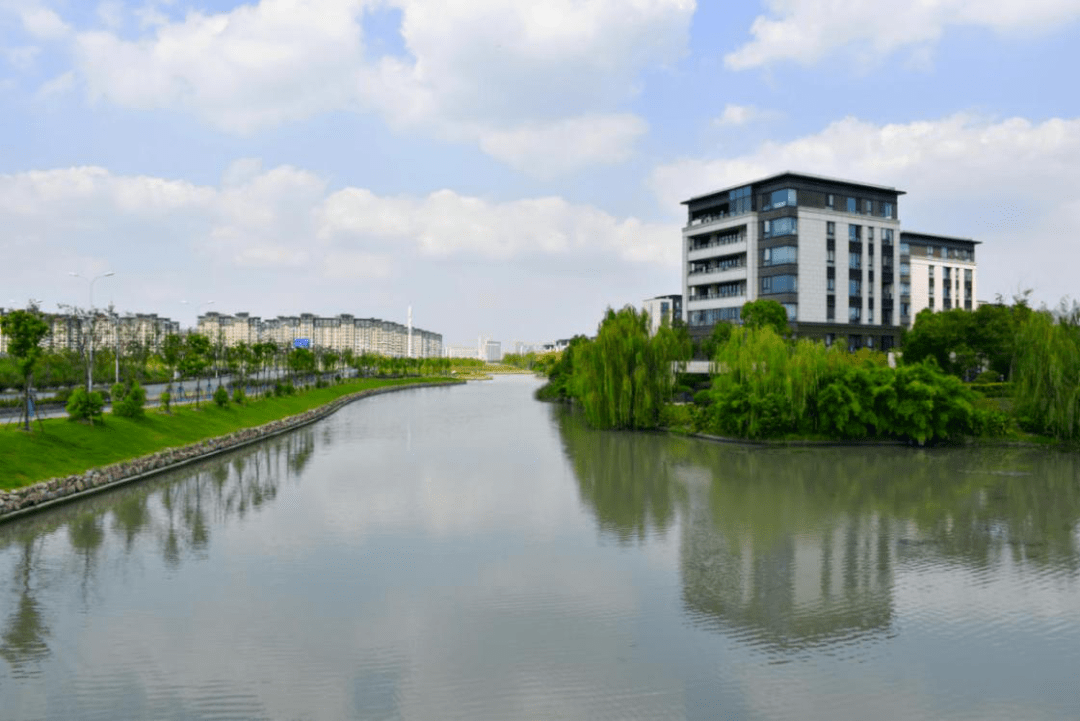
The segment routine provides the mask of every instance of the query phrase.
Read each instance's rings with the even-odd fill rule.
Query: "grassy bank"
[[[12,424],[0,428],[0,489],[10,490],[50,478],[78,473],[97,467],[149,454],[166,448],[180,446],[270,422],[322,406],[342,396],[369,389],[427,382],[444,382],[447,378],[362,379],[324,388],[307,390],[292,396],[259,398],[241,406],[233,404],[220,408],[211,403],[202,405],[198,411],[190,406],[174,407],[172,415],[148,408],[145,417],[133,419],[106,415],[105,420],[92,426],[63,419],[48,419],[34,425],[34,431],[28,434]]]

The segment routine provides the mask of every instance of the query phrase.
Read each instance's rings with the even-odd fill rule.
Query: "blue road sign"
[[[301,348],[310,349],[310,338],[295,338],[293,342],[294,348]]]

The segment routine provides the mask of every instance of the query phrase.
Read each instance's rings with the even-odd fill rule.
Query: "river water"
[[[591,431],[572,411],[532,400],[534,378],[509,377],[457,387],[418,389],[366,399],[302,430],[136,485],[0,526],[0,716],[4,719],[929,719],[1080,719],[1080,454],[1013,449],[750,448],[661,435]]]

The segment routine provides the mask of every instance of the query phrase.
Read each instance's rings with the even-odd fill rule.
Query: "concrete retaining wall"
[[[437,383],[423,383],[392,386],[363,390],[337,399],[323,406],[300,414],[222,436],[203,440],[186,446],[165,449],[149,455],[90,470],[80,474],[50,479],[25,487],[7,492],[0,490],[0,522],[15,518],[91,494],[150,477],[162,472],[288,432],[326,417],[345,405],[362,398],[400,390],[461,384],[462,380]]]

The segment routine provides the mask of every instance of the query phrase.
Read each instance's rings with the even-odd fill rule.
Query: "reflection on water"
[[[439,718],[819,718],[988,719],[1080,717],[1080,696],[1071,677],[1080,662],[1080,454],[1015,449],[747,448],[662,435],[592,431],[573,411],[532,401],[535,380],[516,378],[373,398],[307,428],[147,481],[0,526],[0,716],[7,718]]]

